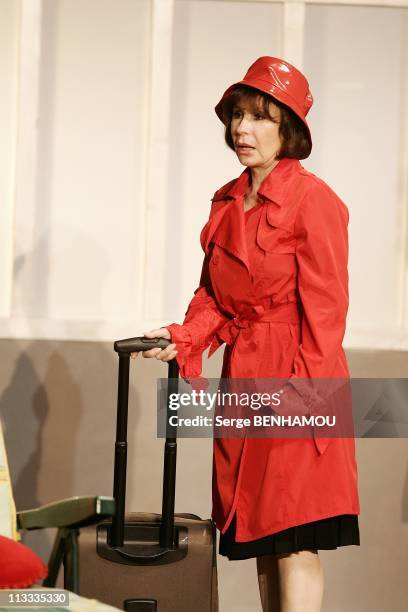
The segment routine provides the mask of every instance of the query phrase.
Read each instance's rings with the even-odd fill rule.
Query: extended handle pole
[[[129,372],[130,354],[125,355],[119,354],[118,396],[117,399],[117,419],[115,449],[114,480],[113,494],[115,501],[115,513],[112,523],[110,543],[112,547],[119,547],[123,546],[124,536],[124,523],[125,509],[126,487],[127,453],[127,433],[128,411],[129,381]]]
[[[164,453],[163,487],[162,500],[162,520],[160,530],[160,547],[170,548],[174,548],[174,519],[177,456],[177,430],[176,426],[169,426],[169,419],[170,415],[169,404],[170,393],[178,393],[179,373],[179,367],[177,361],[174,359],[168,363],[168,386],[167,401],[166,424],[166,439]]]

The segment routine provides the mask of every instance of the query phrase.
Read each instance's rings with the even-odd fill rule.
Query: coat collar
[[[243,198],[248,189],[250,181],[250,169],[246,168],[238,178],[218,190],[212,200],[213,206],[208,223],[203,228],[200,238],[203,250],[208,254],[210,242],[214,242],[242,261],[249,272],[249,262],[245,231],[245,215],[243,207]],[[265,178],[258,190],[258,194],[265,198],[266,210],[262,215],[260,225],[265,226],[258,229],[258,231],[268,232],[273,231],[273,226],[280,226],[285,227],[285,215],[284,204],[288,190],[291,184],[291,179],[301,167],[299,160],[290,158],[283,158]]]
[[[291,158],[282,158],[269,174],[265,177],[258,190],[258,194],[267,200],[273,202],[279,206],[283,204],[290,181],[290,177],[298,171],[301,167],[299,160]],[[237,179],[228,184],[226,190],[221,190],[222,199],[227,197],[235,199],[239,199],[243,197],[247,191],[250,183],[250,168],[247,167]]]

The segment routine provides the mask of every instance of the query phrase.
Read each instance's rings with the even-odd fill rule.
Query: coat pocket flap
[[[292,227],[283,220],[280,215],[269,212],[267,205],[266,209],[261,216],[257,230],[256,241],[259,247],[268,252],[282,254],[295,252],[296,242]]]

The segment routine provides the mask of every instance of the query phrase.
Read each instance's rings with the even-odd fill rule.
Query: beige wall
[[[117,362],[111,344],[79,342],[2,340],[0,344],[0,410],[3,416],[6,440],[17,506],[22,509],[73,495],[96,494],[112,495],[113,444],[115,433],[116,370]],[[406,576],[408,565],[408,439],[361,439],[356,441],[361,507],[360,525],[361,547],[345,547],[336,551],[320,551],[326,577],[325,612],[343,612],[349,610],[364,612],[405,612],[408,595]],[[165,376],[167,367],[154,361],[142,359],[133,364],[131,378],[131,406],[129,418],[129,459],[127,509],[159,512],[161,505],[161,482],[163,441],[156,438],[156,378]],[[192,440],[179,440],[176,511],[197,513],[203,517],[211,516],[211,440],[200,439]],[[221,612],[259,612],[259,607],[255,564],[253,560],[233,562],[218,556],[219,567]],[[353,377],[406,377],[408,373],[408,355],[402,352],[382,353],[353,352],[348,355]],[[52,534],[30,534],[26,541],[45,558],[48,553]],[[216,354],[205,365],[205,375],[215,377],[219,374],[221,354]]]

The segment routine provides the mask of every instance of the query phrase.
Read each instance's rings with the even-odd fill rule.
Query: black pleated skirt
[[[331,517],[300,525],[248,542],[235,542],[236,516],[235,514],[226,532],[220,535],[219,546],[219,554],[227,557],[231,560],[241,560],[266,555],[295,552],[308,549],[335,549],[341,546],[352,545],[360,545],[360,541],[358,515],[346,514]]]

